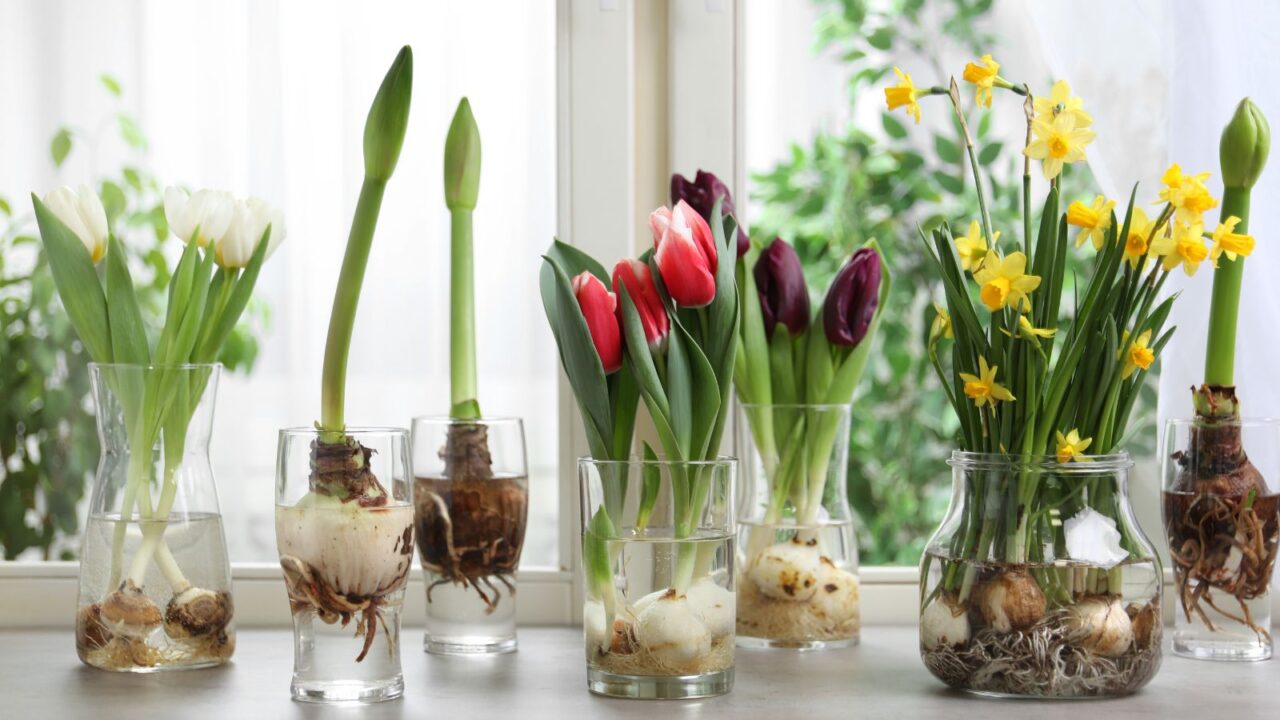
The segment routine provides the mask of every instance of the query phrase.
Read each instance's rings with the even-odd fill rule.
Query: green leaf
[[[1003,143],[997,142],[984,146],[978,155],[978,160],[981,165],[989,165],[997,159],[1003,147]]]
[[[647,526],[656,502],[661,483],[661,468],[656,464],[658,456],[647,441],[643,445],[643,456],[646,462],[641,471],[642,475],[642,484],[641,495],[636,515],[635,528],[643,531]]]
[[[124,167],[121,172],[125,181],[130,187],[136,191],[141,192],[143,189],[141,177],[137,169],[130,167]]]
[[[141,129],[132,117],[123,113],[117,114],[117,123],[122,139],[130,146],[139,150],[146,150],[148,145],[147,139]]]
[[[206,338],[196,350],[194,360],[201,363],[212,362],[218,355],[226,341],[234,329],[250,299],[268,250],[272,229],[269,225],[264,233],[248,263],[237,279],[226,304],[216,316],[211,330],[206,328],[205,334]]]
[[[945,191],[952,194],[961,194],[964,190],[964,185],[963,180],[941,170],[937,170],[932,173],[933,180]]]
[[[934,134],[934,143],[937,154],[942,161],[947,163],[954,164],[959,163],[961,159],[961,149],[955,142],[944,136],[939,134]]]
[[[907,137],[908,133],[907,127],[887,111],[882,111],[881,118],[884,129],[889,137],[896,139],[901,139]]]
[[[0,196],[0,213],[7,217],[12,215],[12,210],[10,205],[8,201],[4,198]]]
[[[100,193],[106,215],[109,221],[113,222],[123,214],[127,206],[127,199],[123,191],[117,183],[105,179],[101,184]]]
[[[870,35],[866,37],[866,41],[874,48],[883,51],[889,50],[892,45],[895,32],[892,26],[883,26]]]
[[[106,299],[89,252],[79,238],[33,194],[32,201],[55,285],[72,324],[93,359],[101,363],[111,362],[112,358]]]
[[[145,330],[124,248],[116,236],[111,235],[106,259],[105,278],[105,294],[110,325],[113,356],[114,362],[136,364],[150,364],[150,355]]]
[[[111,74],[104,73],[99,76],[99,81],[107,90],[109,92],[116,97],[121,97],[123,92],[120,83]]]
[[[562,267],[547,255],[543,257],[554,276],[556,318],[554,324],[558,329],[559,347],[563,366],[582,411],[584,421],[592,426],[603,442],[612,435],[611,427],[612,423],[606,376],[585,319],[574,296],[569,278]]]
[[[56,167],[60,167],[72,149],[72,138],[71,131],[67,128],[63,127],[58,130],[52,139],[51,144],[50,151],[52,159]]]

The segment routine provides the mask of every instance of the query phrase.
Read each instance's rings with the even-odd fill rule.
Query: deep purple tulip
[[[855,252],[846,265],[839,271],[828,292],[823,309],[824,329],[830,344],[855,348],[865,336],[876,311],[881,280],[881,264],[879,254],[873,248],[862,248]]]
[[[715,174],[698,169],[694,180],[690,181],[679,174],[673,174],[671,180],[671,202],[673,206],[682,199],[691,206],[707,221],[711,223],[711,214],[716,198],[723,197],[722,214],[727,216],[735,213],[734,203],[729,189]],[[737,257],[741,258],[745,255],[749,246],[749,238],[740,224],[737,229]]]
[[[753,272],[756,283],[766,334],[771,338],[776,324],[780,323],[786,326],[792,337],[801,334],[808,326],[810,319],[810,302],[800,260],[794,248],[778,237],[760,255]]]

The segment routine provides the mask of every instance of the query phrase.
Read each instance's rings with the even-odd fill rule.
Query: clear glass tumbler
[[[276,518],[277,543],[294,621],[295,664],[291,689],[294,700],[317,702],[372,702],[396,698],[403,694],[399,634],[404,591],[413,559],[414,524],[407,430],[395,428],[349,428],[343,433],[323,433],[313,428],[282,429],[279,440]]]
[[[525,536],[528,507],[527,465],[523,425],[519,418],[488,418],[461,420],[444,417],[415,417],[412,437],[418,547],[426,585],[426,618],[425,651],[440,654],[489,654],[516,651],[516,575]]]
[[[1179,656],[1213,660],[1263,660],[1272,656],[1270,589],[1280,535],[1280,421],[1268,419],[1201,420],[1173,419],[1167,422],[1161,453],[1164,479],[1163,516],[1174,573],[1176,596],[1173,652]]]

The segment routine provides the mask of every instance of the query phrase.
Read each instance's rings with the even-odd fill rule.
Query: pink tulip
[[[665,348],[665,342],[669,332],[669,318],[653,279],[648,265],[636,259],[625,259],[617,262],[612,275],[612,283],[615,294],[621,299],[621,288],[625,286],[636,307],[644,330],[646,340],[651,353],[661,353]],[[621,324],[621,303],[619,303],[619,321]]]
[[[655,259],[668,293],[677,304],[687,307],[699,307],[708,305],[716,295],[715,277],[718,255],[709,225],[687,202],[680,200],[672,210],[661,206],[650,214],[650,223],[655,245]]]
[[[617,305],[616,296],[596,277],[587,270],[572,279],[572,289],[585,319],[594,345],[606,374],[616,372],[622,366],[622,342],[618,321],[615,314]]]

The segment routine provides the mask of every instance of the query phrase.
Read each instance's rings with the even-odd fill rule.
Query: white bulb
[[[736,618],[735,612],[736,598],[734,594],[717,584],[710,578],[703,578],[692,585],[687,592],[686,596],[689,604],[701,617],[705,626],[714,639],[734,633]]]
[[[782,600],[805,601],[813,597],[818,587],[818,574],[820,567],[820,557],[816,545],[794,540],[769,546],[757,556],[747,573],[748,580],[754,583],[762,594],[768,597]]]
[[[686,665],[710,653],[711,636],[698,614],[684,596],[677,596],[674,590],[668,590],[663,596],[649,604],[637,619],[635,634],[636,644],[667,664]]]
[[[969,642],[971,630],[966,607],[949,596],[940,593],[922,612],[920,623],[920,635],[922,644],[928,649],[933,649],[941,645],[962,646]]]
[[[1133,644],[1134,638],[1132,622],[1118,598],[1111,598],[1099,596],[1090,596],[1080,600],[1070,609],[1070,623],[1073,631],[1083,637],[1081,644],[1088,649],[1101,656],[1113,658],[1123,656]]]
[[[817,579],[817,587],[811,602],[815,609],[832,623],[841,624],[858,616],[859,612],[859,584],[856,575],[838,567],[827,558],[822,556]]]

